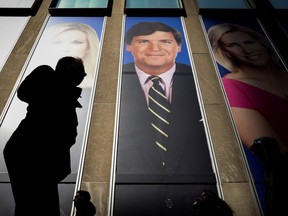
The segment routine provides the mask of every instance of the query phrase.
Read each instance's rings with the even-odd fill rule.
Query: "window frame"
[[[0,5],[0,12],[1,16],[35,16],[39,8],[43,1],[44,0],[35,0],[31,7],[1,7]]]
[[[256,13],[256,8],[254,4],[252,4],[250,0],[243,0],[244,4],[245,2],[247,6],[247,8],[234,8],[224,7],[220,8],[212,7],[204,7],[200,6],[199,1],[202,1],[200,0],[196,0],[195,3],[197,7],[198,11],[199,14],[205,16],[214,16],[225,17],[238,15],[242,15],[245,13],[246,16],[255,16],[257,12]]]
[[[60,0],[52,0],[52,1],[49,6],[48,10],[51,16],[75,16],[88,17],[93,16],[97,17],[102,16],[111,16],[112,12],[112,10],[113,0],[108,0],[107,7],[105,8],[58,8],[56,7],[59,1],[62,1]]]
[[[184,5],[183,0],[177,0],[181,3],[182,7],[183,8],[127,8],[126,5],[126,0],[125,0],[124,11],[124,12],[127,16],[142,17],[160,17],[167,16],[168,13],[169,15],[169,17],[179,17],[184,16],[182,17],[187,17],[187,14]]]

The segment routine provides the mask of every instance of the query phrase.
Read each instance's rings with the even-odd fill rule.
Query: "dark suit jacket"
[[[169,140],[167,148],[167,152],[168,160],[165,168],[162,167],[160,157],[159,150],[153,139],[153,134],[149,119],[149,115],[146,100],[137,75],[135,69],[134,64],[132,63],[123,66],[119,127],[118,148],[117,161],[116,182],[177,182],[181,181],[196,182],[213,182],[215,181],[210,159],[206,136],[199,104],[191,66],[177,63],[175,73],[173,79],[172,101]]]

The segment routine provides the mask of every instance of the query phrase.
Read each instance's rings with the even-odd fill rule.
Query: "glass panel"
[[[60,0],[57,5],[56,7],[59,8],[106,8],[108,4],[108,0]]]
[[[279,20],[280,25],[281,27],[286,33],[288,36],[288,23],[286,19],[283,18]]]
[[[275,9],[288,9],[288,1],[286,0],[287,1],[283,0],[270,0],[270,2],[273,6]]]
[[[36,0],[24,0],[26,1],[20,0],[0,0],[0,7],[3,8],[30,8],[32,6],[35,1]]]
[[[245,0],[216,0],[218,1],[212,0],[197,0],[199,8],[215,8],[222,9],[226,8],[241,9],[245,9],[250,8],[246,2]]]
[[[179,184],[172,185],[158,184],[141,185],[137,184],[128,185],[124,184],[124,185],[116,185],[115,202],[113,216],[127,216],[131,215],[136,216],[159,216],[163,215],[168,216],[186,216],[190,215],[192,216],[191,212],[193,212],[193,204],[195,200],[202,192],[204,188],[213,191],[217,193],[217,189],[215,185],[207,185],[197,184],[193,185]]]
[[[180,0],[146,0],[142,1],[136,0],[126,0],[126,8],[182,8],[182,5]]]

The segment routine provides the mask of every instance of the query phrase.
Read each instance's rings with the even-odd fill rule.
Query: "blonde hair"
[[[235,24],[229,23],[222,23],[224,24],[219,24],[211,26],[208,31],[208,36],[212,49],[214,55],[217,62],[230,71],[236,71],[238,68],[236,61],[233,61],[233,58],[228,57],[226,53],[224,51],[223,45],[221,39],[224,34],[232,32],[243,32],[249,35],[253,38],[260,42],[263,46],[267,48],[267,49],[274,61],[275,64],[276,62],[277,56],[266,37],[263,35],[249,28]]]

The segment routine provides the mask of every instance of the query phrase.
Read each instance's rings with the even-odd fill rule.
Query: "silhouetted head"
[[[86,203],[90,201],[91,199],[90,193],[87,191],[82,190],[78,190],[76,193],[76,194],[73,201],[74,201],[74,204],[77,208],[77,204],[78,205],[82,203]]]
[[[70,57],[72,56],[67,56],[62,58],[57,62],[57,64],[55,70],[61,78],[62,80],[67,81],[76,86],[78,86],[83,80],[86,75],[84,65],[83,66],[83,62],[80,58]]]
[[[205,190],[204,190],[199,198],[194,201],[193,206],[192,216],[232,216],[235,214],[234,213],[230,206],[215,193],[213,191]]]

